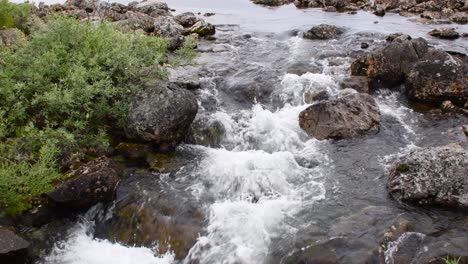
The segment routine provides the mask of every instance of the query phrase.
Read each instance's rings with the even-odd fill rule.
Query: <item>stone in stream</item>
[[[390,170],[387,184],[388,192],[399,201],[408,202],[424,205],[435,205],[453,207],[468,208],[468,151],[455,144],[451,145],[415,150],[395,161]]]
[[[344,33],[343,29],[337,27],[333,25],[322,24],[320,25],[312,27],[309,31],[304,32],[303,37],[307,39],[318,40],[322,40],[335,39],[339,37],[339,35],[340,35]]]
[[[435,29],[429,32],[428,34],[434,37],[436,37],[442,39],[456,39],[460,37],[460,33],[456,32],[454,28],[441,28],[439,29]]]
[[[150,142],[158,146],[162,149],[166,149],[174,147],[184,140],[189,130],[190,126],[196,115],[198,110],[198,105],[195,96],[189,91],[174,85],[169,86],[167,82],[161,81],[151,85],[137,94],[129,107],[128,116],[128,122],[126,130],[126,134],[129,138],[145,142]]]
[[[191,27],[199,20],[194,13],[190,12],[185,12],[176,16],[176,19],[179,23],[180,24],[185,27]]]
[[[90,207],[95,204],[111,200],[113,198],[115,189],[120,179],[120,171],[117,165],[110,159],[106,157],[101,157],[84,165],[83,165],[70,173],[70,178],[58,185],[54,191],[48,193],[48,196],[51,201],[53,206],[64,208],[78,209],[82,209]]]
[[[300,127],[307,132],[307,134],[320,140],[327,139],[347,139],[375,134],[379,131],[380,123],[380,114],[379,109],[375,101],[370,95],[366,94],[356,93],[339,98],[320,102],[309,107],[300,113],[299,118]]]
[[[217,120],[211,120],[207,118],[198,118],[192,123],[190,131],[186,140],[187,143],[200,145],[207,146],[215,148],[219,148],[221,142],[224,137],[226,131],[223,124]]]
[[[350,88],[355,90],[361,93],[368,93],[369,91],[369,86],[367,80],[367,78],[362,76],[350,76],[342,81],[339,86],[343,89]]]
[[[197,34],[201,37],[205,37],[208,36],[213,35],[217,32],[216,31],[215,27],[211,24],[203,20],[199,20],[201,21],[196,22],[193,26],[189,28],[189,32],[192,34]]]
[[[28,263],[28,262],[32,256],[32,247],[30,243],[24,239],[20,237],[8,228],[0,226],[0,263],[11,264],[17,264]]]

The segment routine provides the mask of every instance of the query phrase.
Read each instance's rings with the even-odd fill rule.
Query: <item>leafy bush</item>
[[[148,79],[161,78],[166,74],[160,64],[167,63],[167,39],[136,35],[121,32],[109,24],[94,25],[90,22],[80,22],[71,18],[58,17],[48,21],[46,31],[35,34],[28,43],[15,49],[3,49],[0,54],[0,124],[0,194],[1,201],[9,213],[17,213],[28,208],[32,198],[51,189],[56,180],[61,164],[66,164],[76,158],[81,158],[88,153],[103,153],[109,148],[111,135],[122,131],[126,122],[127,108],[130,101]],[[185,61],[181,56],[194,56],[189,43],[179,53],[174,60]]]
[[[26,22],[32,11],[32,5],[28,3],[17,4],[11,3],[7,0],[0,0],[0,29],[4,28],[11,28],[16,27],[22,29],[22,25]]]

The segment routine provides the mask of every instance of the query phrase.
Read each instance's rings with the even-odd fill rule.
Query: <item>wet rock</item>
[[[203,20],[200,20],[192,26],[189,30],[189,32],[193,34],[193,33],[197,34],[201,37],[205,37],[207,36],[214,35],[216,32],[215,27],[211,24]]]
[[[312,73],[320,73],[322,70],[320,66],[314,63],[307,61],[299,60],[301,61],[296,61],[289,65],[288,64],[287,73],[294,74],[300,76],[304,74],[309,72]]]
[[[305,130],[309,135],[318,139],[347,139],[367,135],[375,134],[379,131],[380,121],[380,115],[378,107],[374,99],[370,96],[366,94],[354,94],[340,98],[327,101],[323,101],[309,107],[300,113],[299,120],[301,128]]]
[[[329,99],[329,95],[326,89],[320,89],[318,90],[308,90],[304,92],[304,102],[308,104],[310,104],[317,101],[321,101]]]
[[[115,148],[116,152],[121,155],[127,158],[133,159],[137,159],[145,157],[146,154],[151,151],[151,150],[150,146],[144,144],[134,143],[123,142],[118,144]]]
[[[188,143],[212,147],[220,147],[221,142],[224,137],[226,131],[224,125],[220,122],[216,120],[212,120],[205,118],[200,118],[200,119],[193,121],[188,137],[187,141]]]
[[[199,67],[193,66],[184,66],[182,67],[178,67],[174,69],[170,69],[169,72],[169,82],[176,85],[176,86],[190,90],[200,89],[200,71]]]
[[[116,164],[110,159],[106,157],[102,157],[83,165],[70,173],[69,179],[58,185],[54,191],[48,193],[48,196],[53,205],[64,208],[71,208],[82,209],[90,207],[95,204],[111,200],[113,197],[116,186],[120,179],[120,171]]]
[[[468,100],[468,63],[441,50],[430,50],[420,61],[415,63],[410,71],[406,75],[406,85],[408,96],[413,100],[424,102],[429,102],[440,103],[445,100],[450,100],[456,103],[462,104]]]
[[[460,37],[460,33],[456,32],[454,28],[442,28],[440,29],[435,29],[429,32],[428,34],[434,37],[436,37],[442,39],[456,39]]]
[[[176,16],[176,20],[184,27],[191,27],[199,20],[195,15],[194,13],[190,12],[186,12]]]
[[[452,15],[450,19],[454,22],[460,24],[467,24],[468,22],[468,16],[466,12],[458,12],[453,15]]]
[[[387,184],[388,192],[397,199],[404,202],[409,202],[426,205],[437,205],[455,207],[468,207],[468,166],[468,152],[461,147],[453,144],[447,146],[428,148],[414,151],[398,159],[391,167]]]
[[[169,252],[174,252],[177,260],[183,260],[190,249],[196,242],[202,231],[205,216],[201,208],[198,208],[198,202],[185,194],[176,190],[167,191],[163,191],[162,183],[150,175],[133,175],[129,181],[122,183],[117,192],[117,201],[114,216],[110,219],[100,224],[109,232],[105,236],[127,245],[136,246],[156,247],[156,250],[161,254]]]
[[[382,17],[385,16],[386,12],[384,8],[379,6],[378,6],[374,12],[375,15],[378,16]]]
[[[169,88],[167,83],[163,82],[159,82],[148,87],[137,95],[129,107],[128,116],[128,124],[126,130],[126,135],[130,138],[142,141],[151,142],[163,149],[174,147],[182,141],[188,132],[190,125],[194,119],[198,109],[198,105],[195,97],[190,91],[174,86]]]
[[[11,264],[17,264],[28,263],[32,256],[32,247],[30,243],[17,235],[11,230],[4,227],[0,226],[0,263]]]
[[[185,29],[179,24],[176,21],[173,17],[169,16],[159,16],[154,19],[154,33],[159,36],[166,37],[170,39],[170,49],[174,50],[181,46],[183,42],[183,34],[185,33]]]
[[[322,40],[335,39],[339,37],[339,35],[343,34],[344,32],[343,30],[333,25],[322,24],[317,26],[312,27],[309,31],[305,32],[304,33],[303,37],[308,39],[317,40]]]
[[[367,79],[367,77],[359,76],[349,76],[351,77],[345,79],[340,83],[340,87],[343,89],[350,88],[355,90],[361,93],[368,93],[369,91],[369,87]]]
[[[353,75],[362,75],[362,72],[369,77],[369,83],[371,88],[377,88],[382,86],[391,87],[401,84],[405,79],[405,73],[409,72],[415,62],[417,62],[427,52],[428,48],[427,42],[424,39],[421,38],[403,42],[394,41],[384,47],[375,50],[364,58],[359,59],[353,63],[352,67],[351,67]]]
[[[190,159],[176,152],[150,152],[146,154],[145,160],[149,166],[150,166],[151,170],[161,173],[169,173],[178,171],[182,167],[188,163]]]
[[[389,35],[386,37],[386,41],[391,42],[395,41],[400,42],[407,40],[411,40],[412,38],[411,36],[400,32],[396,33],[394,33]]]
[[[385,228],[391,225],[395,216],[395,211],[387,207],[373,206],[369,206],[352,215],[339,218],[338,221],[331,226],[329,235],[329,239],[318,241],[316,244],[294,254],[286,259],[285,263],[296,263],[307,264],[311,263],[344,264],[383,263],[379,252],[381,239],[383,236]]]
[[[270,6],[281,6],[279,5],[287,4],[292,2],[294,1],[288,0],[251,0],[253,3],[258,4]]]
[[[420,16],[423,18],[431,20],[440,19],[441,19],[441,14],[437,12],[430,11],[427,11],[423,12]]]
[[[355,90],[351,88],[344,88],[346,89],[339,90],[337,96],[340,97],[345,97],[351,95],[359,93]]]
[[[369,48],[369,44],[365,42],[363,42],[362,44],[361,42],[361,47],[362,49],[366,49]]]

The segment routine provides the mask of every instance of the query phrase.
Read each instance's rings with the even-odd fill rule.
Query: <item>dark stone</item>
[[[389,35],[386,37],[386,41],[390,42],[397,41],[401,42],[405,40],[411,40],[412,38],[412,37],[406,34],[399,32],[398,33],[394,33]]]
[[[271,6],[278,6],[286,4],[293,2],[294,1],[288,0],[251,0],[253,3],[262,5]]]
[[[317,40],[322,40],[335,39],[339,37],[339,35],[343,34],[344,32],[343,30],[333,25],[322,24],[317,26],[312,27],[309,31],[305,32],[304,33],[303,37],[308,39]]]
[[[214,35],[216,32],[215,26],[203,20],[200,20],[192,26],[189,30],[189,32],[193,34],[193,33],[197,34],[201,37],[205,37],[207,36]]]
[[[176,16],[176,21],[184,27],[191,27],[199,20],[195,15],[194,13],[190,12],[186,12]]]
[[[362,44],[361,42],[361,47],[362,49],[366,49],[369,48],[369,44],[364,42]]]
[[[440,29],[435,29],[429,32],[428,34],[434,37],[436,37],[442,39],[456,39],[460,37],[460,33],[456,32],[454,28],[442,28]]]
[[[304,102],[308,104],[310,104],[317,101],[321,101],[329,99],[330,96],[329,96],[328,92],[324,89],[320,89],[318,90],[309,90],[304,92]]]
[[[388,179],[387,187],[390,194],[397,199],[404,202],[409,202],[426,205],[439,205],[444,206],[468,208],[468,152],[458,145],[452,144],[447,146],[428,148],[414,151],[398,159],[391,167]]]
[[[350,88],[355,90],[361,93],[368,93],[369,91],[369,87],[367,77],[361,76],[349,76],[351,77],[345,79],[340,83],[340,87],[343,89]]]
[[[385,16],[386,12],[384,8],[379,6],[378,6],[374,12],[375,15],[378,16],[382,17]]]
[[[32,247],[30,243],[17,235],[12,231],[4,227],[0,226],[0,263],[11,264],[19,264],[28,263],[32,256]]]
[[[115,189],[120,179],[120,171],[116,164],[110,159],[106,157],[101,157],[84,165],[71,172],[69,179],[58,185],[54,191],[48,193],[48,196],[54,206],[65,208],[84,209],[90,207],[95,204],[111,200],[113,198]]]
[[[374,99],[370,95],[357,93],[340,98],[326,101],[322,101],[309,107],[300,113],[299,117],[300,127],[306,131],[311,136],[320,140],[325,139],[346,139],[374,134],[379,131],[380,123],[380,114],[379,109]]]
[[[142,91],[137,95],[129,107],[128,116],[128,124],[126,129],[126,133],[129,138],[135,139],[141,141],[151,142],[163,149],[171,148],[182,142],[188,132],[190,125],[194,119],[198,110],[198,106],[196,98],[191,92],[176,86],[168,87],[168,84],[164,82],[158,82]]]
[[[212,147],[216,148],[220,147],[220,143],[224,137],[226,131],[224,125],[220,122],[216,120],[210,120],[206,118],[201,118],[193,122],[188,136],[187,143],[200,145]]]

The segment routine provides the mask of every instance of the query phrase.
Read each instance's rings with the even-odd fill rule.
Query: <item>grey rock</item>
[[[154,33],[159,36],[166,37],[170,39],[170,49],[174,50],[178,48],[182,45],[183,41],[183,36],[185,33],[185,29],[178,23],[176,21],[173,16],[159,16],[154,19]]]
[[[190,90],[194,90],[200,88],[200,70],[198,67],[194,66],[184,66],[182,67],[178,67],[174,69],[170,69],[169,72],[169,82],[183,88]]]
[[[166,3],[161,1],[155,0],[147,0],[149,1],[144,1],[139,3],[134,6],[134,10],[138,12],[141,12],[150,15],[168,15],[169,13],[168,14],[169,9]]]
[[[48,193],[48,196],[54,206],[65,208],[83,209],[90,207],[95,204],[111,200],[113,197],[115,189],[120,179],[120,171],[117,165],[110,159],[106,157],[101,157],[84,165],[71,172],[69,179],[58,185],[54,191]]]
[[[168,148],[173,147],[182,142],[188,132],[190,125],[194,119],[198,109],[197,101],[195,97],[190,91],[177,87],[168,87],[168,83],[160,82],[149,87],[137,95],[129,107],[128,118],[128,124],[126,130],[127,137],[142,141],[151,142],[162,148]]]
[[[341,89],[351,88],[361,93],[368,93],[369,91],[369,87],[367,77],[361,76],[350,76],[350,77],[343,80],[340,84]]]
[[[439,29],[435,29],[429,32],[428,34],[434,37],[436,37],[442,39],[456,39],[460,37],[460,33],[456,32],[454,28],[441,28]]]
[[[28,262],[32,256],[32,247],[30,243],[24,239],[20,237],[10,230],[5,227],[0,226],[0,263],[11,264],[20,264]]]
[[[321,101],[329,99],[329,95],[326,89],[319,89],[317,90],[308,90],[304,92],[304,102],[308,104],[310,104],[317,101]]]
[[[307,134],[320,140],[325,139],[346,139],[374,134],[379,131],[380,123],[380,114],[379,109],[374,99],[370,96],[366,94],[357,93],[340,98],[326,101],[322,101],[309,107],[300,113],[299,117],[300,127],[307,132]]]
[[[217,32],[216,31],[215,27],[211,24],[203,20],[199,20],[199,21],[195,23],[192,27],[190,27],[189,31],[192,35],[194,33],[200,35],[198,36],[203,37],[213,35]]]
[[[199,20],[195,15],[194,13],[190,12],[186,12],[176,16],[176,19],[179,23],[180,24],[185,27],[191,27]]]
[[[397,199],[404,202],[409,202],[426,205],[439,205],[444,206],[468,208],[468,152],[458,145],[453,144],[445,146],[429,148],[413,151],[395,161],[390,170],[387,184],[388,192]]]
[[[322,40],[335,39],[339,37],[339,35],[343,34],[344,32],[345,31],[333,25],[322,24],[317,26],[312,27],[309,31],[305,32],[304,33],[303,37],[308,39],[317,40]]]

